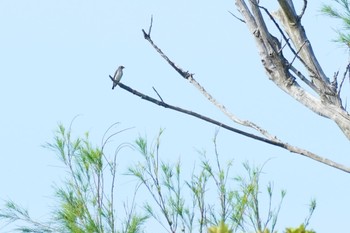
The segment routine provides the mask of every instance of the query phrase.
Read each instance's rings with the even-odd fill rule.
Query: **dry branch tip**
[[[240,21],[244,23],[246,23],[245,20],[242,19],[237,16],[230,11],[228,11],[233,17]]]
[[[307,0],[304,0],[304,4],[300,14],[298,16],[298,20],[300,23],[300,21],[304,14],[306,10],[307,6]]]
[[[152,88],[155,92],[161,101],[161,102],[165,103],[164,102],[162,98],[158,92],[153,86]]]

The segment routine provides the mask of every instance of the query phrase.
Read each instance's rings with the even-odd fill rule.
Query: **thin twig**
[[[300,21],[304,14],[306,10],[307,6],[307,0],[304,0],[304,4],[300,14],[298,16],[298,20]]]
[[[149,36],[151,34],[151,30],[153,25],[153,15],[151,15],[151,20],[149,29],[148,34]]]
[[[278,53],[281,53],[283,50],[287,45],[287,43],[286,43],[282,46],[281,45],[280,51],[279,49]],[[282,44],[282,38],[280,41],[280,44]],[[288,40],[289,42],[289,39]]]
[[[179,67],[166,56],[158,46],[154,44],[153,40],[151,39],[150,34],[147,34],[144,29],[142,29],[143,35],[144,33],[144,38],[149,42],[160,55],[174,68],[183,78],[188,79],[189,76],[194,74],[190,74],[187,70],[187,72],[183,70]]]
[[[338,96],[338,92],[339,93],[337,90],[338,86],[338,81],[339,69],[338,71],[334,73],[332,82],[331,83],[331,87],[333,88],[334,92],[336,92]]]
[[[298,70],[293,66],[291,64],[290,69],[290,70],[300,78],[300,80],[301,80],[305,83],[313,90],[317,93],[317,89],[318,90],[316,86],[310,81]]]
[[[156,93],[162,102],[164,102],[162,98],[158,92],[153,86],[152,88]]]
[[[294,57],[290,63],[291,66],[295,60],[300,52],[301,50],[308,41],[307,40],[303,42],[303,43],[294,56]]]
[[[340,96],[340,93],[344,82],[346,78],[347,73],[349,73],[350,76],[349,68],[350,70],[350,62],[349,62],[343,75],[343,77],[340,83],[337,95]]]
[[[120,82],[116,82],[110,74],[109,77],[112,81],[114,84],[118,85],[119,83]]]
[[[245,20],[242,19],[235,15],[230,11],[228,11],[233,17],[244,23],[246,23]]]

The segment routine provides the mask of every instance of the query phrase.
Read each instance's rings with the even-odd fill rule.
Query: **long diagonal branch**
[[[288,144],[283,142],[264,138],[235,128],[198,113],[175,106],[168,104],[164,101],[160,101],[142,93],[124,84],[119,82],[118,85],[123,89],[141,98],[157,105],[183,113],[192,116],[220,127],[230,131],[244,136],[250,138],[266,143],[285,149],[293,153],[299,154],[319,162],[337,169],[341,170],[345,172],[350,173],[350,168],[338,163],[333,161],[317,155],[311,152]],[[109,76],[112,81],[114,82],[113,77]]]
[[[220,103],[211,95],[192,77],[195,75],[187,71],[185,71],[168,58],[164,53],[153,41],[150,36],[150,34],[148,34],[143,30],[144,37],[155,49],[169,64],[172,67],[184,78],[186,79],[198,89],[205,97],[225,114],[225,115],[238,124],[255,129],[256,130],[267,138],[279,142],[279,138],[278,140],[275,136],[269,134],[268,131],[264,129],[252,122],[245,120],[243,120],[239,118],[229,111],[228,111],[224,105]]]
[[[243,131],[241,131],[214,120],[201,115],[190,111],[181,109],[156,100],[155,102],[148,98],[152,97],[144,96],[139,96],[142,98],[157,104],[161,106],[185,113],[197,117],[201,119],[212,123],[234,132],[239,133],[245,136],[286,149],[293,153],[296,153],[307,157],[330,166],[341,170],[350,173],[350,168],[343,165],[335,162],[326,158],[324,158],[306,150],[293,146],[283,142],[275,136],[271,135],[270,133],[254,123],[246,120],[242,120],[237,117],[225,108],[225,106],[221,104],[214,98],[193,78],[194,74],[188,71],[184,71],[181,67],[175,64],[153,41],[150,37],[153,19],[149,28],[149,32],[147,33],[143,30],[142,30],[144,37],[152,46],[167,62],[174,69],[185,79],[186,79],[192,84],[211,102],[217,107],[227,116],[233,121],[241,125],[252,128],[256,130],[264,136],[264,137],[257,136]],[[136,94],[135,90],[133,93]]]

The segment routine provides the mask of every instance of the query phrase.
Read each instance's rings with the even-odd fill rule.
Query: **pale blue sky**
[[[154,138],[160,127],[166,128],[162,143],[164,160],[176,161],[178,157],[192,170],[194,161],[199,164],[197,149],[208,151],[208,155],[212,155],[213,147],[211,143],[216,127],[187,116],[150,104],[118,88],[111,90],[111,82],[108,77],[120,65],[126,66],[122,82],[138,90],[153,96],[152,85],[156,88],[165,101],[212,117],[238,128],[199,94],[197,90],[175,73],[144,39],[140,29],[149,29],[150,15],[154,16],[152,38],[168,56],[186,70],[195,73],[195,78],[218,100],[239,117],[253,121],[285,141],[350,166],[349,142],[334,123],[314,114],[281,91],[265,76],[254,43],[245,25],[232,17],[227,11],[235,12],[234,1],[155,1],[36,0],[1,0],[0,5],[0,48],[1,76],[0,95],[2,110],[0,125],[1,152],[0,159],[0,200],[9,198],[26,207],[36,218],[46,217],[54,203],[52,197],[52,184],[61,180],[64,174],[60,164],[53,153],[41,147],[46,142],[51,141],[58,122],[67,126],[76,115],[82,115],[75,121],[73,129],[77,136],[88,130],[95,145],[99,145],[105,130],[113,123],[121,121],[120,128],[135,127],[114,140],[110,147],[111,152],[121,142],[132,142],[139,134]],[[273,181],[277,192],[282,188],[287,190],[287,195],[281,211],[278,226],[279,230],[302,223],[307,214],[309,200],[316,197],[317,207],[309,226],[319,233],[342,232],[349,228],[350,190],[349,183],[350,175],[286,151],[220,129],[218,140],[223,161],[234,159],[237,172],[242,170],[240,164],[244,161],[259,165],[271,159],[265,166],[262,183]],[[345,67],[348,58],[346,51],[330,41],[335,36],[332,28],[338,24],[319,14],[320,2],[310,1],[303,23],[318,57],[327,75],[332,76],[337,69]],[[125,151],[125,156],[120,156],[120,174],[132,163],[138,159],[136,152]],[[121,175],[120,183],[126,193],[133,192],[134,183]],[[146,233],[159,228],[153,223],[146,226]]]

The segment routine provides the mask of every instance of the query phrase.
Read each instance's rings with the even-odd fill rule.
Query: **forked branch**
[[[342,165],[333,161],[317,155],[311,152],[288,144],[283,142],[260,127],[253,123],[245,120],[240,119],[226,109],[224,105],[221,104],[210,95],[194,78],[194,74],[184,70],[169,58],[153,41],[151,37],[151,32],[153,17],[152,18],[148,33],[144,30],[142,30],[144,37],[152,46],[167,62],[173,69],[179,73],[181,77],[188,80],[192,84],[211,102],[233,121],[241,125],[253,128],[263,135],[263,137],[259,136],[237,129],[198,113],[168,104],[161,98],[157,91],[156,92],[161,101],[155,99],[131,88],[121,83],[117,84],[123,89],[146,100],[163,107],[171,109],[185,114],[190,115],[218,126],[226,129],[232,132],[279,147],[283,148],[293,153],[299,154],[340,170],[350,173],[350,168]],[[295,74],[299,72],[294,70]],[[111,76],[110,77],[112,81],[114,81]]]
[[[236,6],[246,23],[245,23],[256,43],[261,61],[268,77],[272,81],[282,90],[315,113],[332,120],[337,124],[347,138],[350,140],[350,115],[342,105],[342,101],[339,95],[339,89],[342,86],[337,87],[336,82],[330,82],[329,78],[325,75],[313,51],[311,44],[301,23],[300,19],[305,12],[307,5],[307,1],[304,1],[304,5],[301,14],[297,16],[292,0],[278,0],[280,7],[277,11],[272,14],[256,0],[235,0]],[[286,59],[282,53],[283,48],[277,38],[268,33],[276,28],[267,28],[263,17],[261,17],[261,11],[265,12],[276,27],[281,36],[285,40],[286,46],[294,56],[291,62]],[[309,87],[314,91],[299,85],[294,76],[294,74]],[[296,67],[292,62],[297,58],[302,64],[303,68]],[[299,71],[305,68],[308,73],[308,78]],[[274,46],[274,53],[271,54],[271,46]],[[250,8],[246,3],[250,2]]]
[[[258,136],[238,129],[225,124],[203,115],[196,112],[184,109],[167,103],[162,100],[160,101],[147,95],[136,90],[120,82],[118,84],[120,87],[128,92],[133,94],[145,100],[157,105],[185,114],[189,115],[202,120],[218,126],[225,129],[243,136],[269,144],[275,146],[285,149],[293,153],[299,154],[319,162],[337,169],[341,170],[345,172],[350,173],[350,168],[338,163],[323,157],[317,155],[311,152],[288,144],[280,141],[277,141]],[[113,78],[110,76],[111,80]]]

